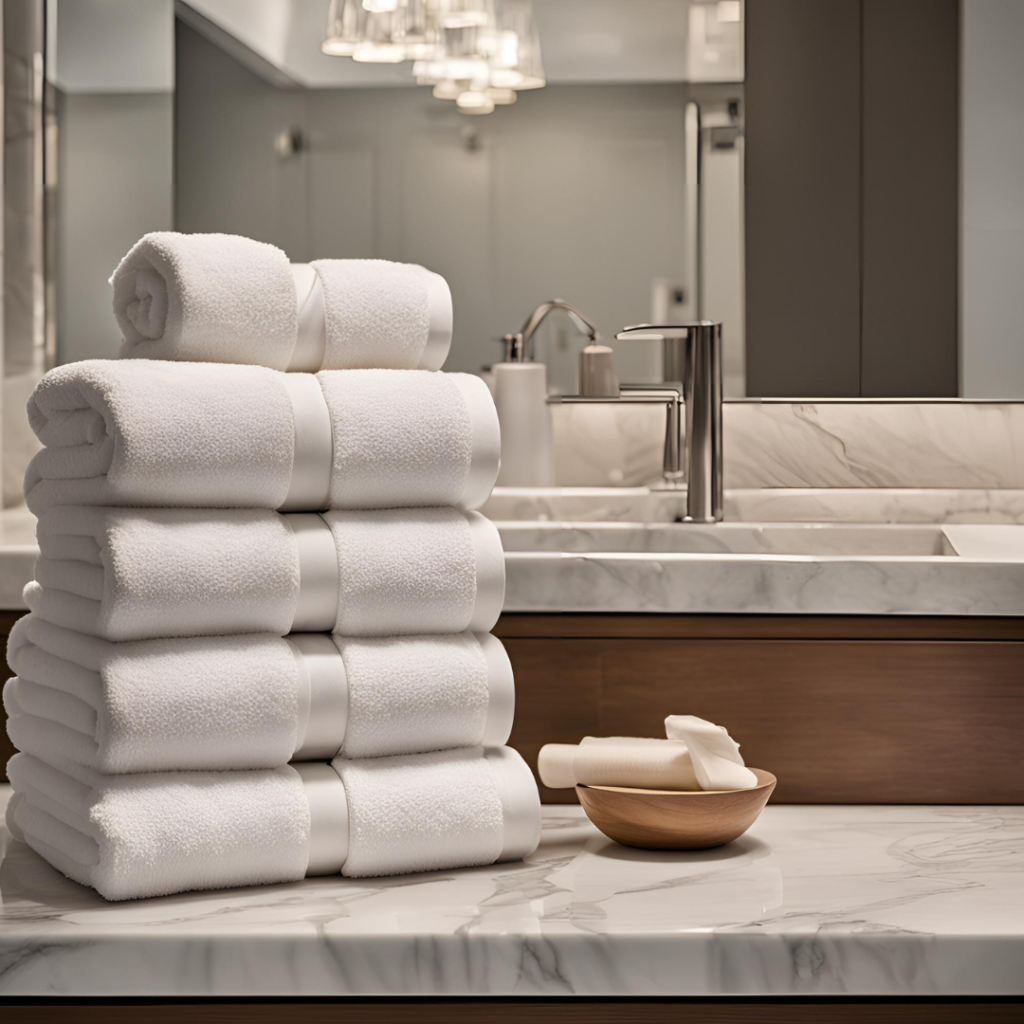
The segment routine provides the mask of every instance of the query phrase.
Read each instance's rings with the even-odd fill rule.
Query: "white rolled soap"
[[[552,789],[570,788],[578,784],[685,791],[750,789],[757,785],[757,776],[745,766],[737,744],[726,729],[697,716],[668,716],[665,721],[667,738],[585,737],[580,744],[548,744],[541,748],[538,759],[538,773],[543,784]]]
[[[678,741],[663,739],[620,737],[585,737],[580,744],[548,744],[541,748],[538,760],[538,769],[542,783],[551,788],[570,788],[578,784],[620,786],[651,789],[694,790],[699,788],[686,744]]]

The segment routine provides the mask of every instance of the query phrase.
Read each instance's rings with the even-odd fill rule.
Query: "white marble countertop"
[[[621,847],[600,835],[575,806],[546,807],[542,847],[524,863],[376,880],[315,879],[300,883],[111,904],[57,873],[27,847],[4,834],[0,875],[0,996],[183,995],[207,996],[478,995],[1019,995],[1024,991],[1024,807],[769,806],[747,836],[721,849],[696,853],[648,852]]]
[[[482,510],[497,523],[505,546],[507,577],[505,610],[515,612],[600,612],[1024,616],[1024,492],[861,489],[755,489],[726,491],[726,522],[712,526],[679,523],[685,509],[685,492],[640,488],[498,488]],[[22,589],[34,573],[34,518],[23,508],[0,512],[0,609],[23,609]]]
[[[938,495],[920,491],[726,491],[724,523],[685,523],[685,491],[638,488],[498,488],[483,509],[499,527],[506,553],[506,612],[715,613],[719,614],[1024,615],[1024,527],[1007,514],[1013,503],[1001,495],[960,492]]]

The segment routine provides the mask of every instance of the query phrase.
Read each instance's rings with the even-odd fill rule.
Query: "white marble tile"
[[[733,488],[725,490],[724,519],[729,522],[968,523],[1024,524],[1024,489],[888,488],[764,488]],[[685,489],[669,491],[639,487],[563,487],[555,488],[497,488],[482,511],[494,520],[673,522],[685,515]]]
[[[859,487],[1024,488],[1024,404],[943,402],[917,403],[836,402],[832,403],[737,403],[728,405],[723,415],[726,487]]]
[[[0,871],[0,995],[802,995],[988,995],[1024,993],[1024,859],[1024,808],[826,807],[770,806],[747,835],[720,850],[686,853],[636,851],[612,843],[587,823],[578,807],[546,807],[542,846],[525,863],[379,880],[312,879],[300,884],[200,893],[113,905],[62,877],[24,845],[9,839]]]
[[[723,409],[725,487],[869,488],[1024,489],[1024,403],[958,402],[876,402],[867,400],[819,402],[728,402]],[[557,478],[560,486],[635,486],[659,479],[665,419],[659,407],[563,406],[554,411]]]
[[[1008,560],[973,560],[956,556],[865,556],[619,552],[575,553],[507,551],[505,610],[509,612],[568,612],[766,614],[971,615],[1024,615],[1024,562]]]

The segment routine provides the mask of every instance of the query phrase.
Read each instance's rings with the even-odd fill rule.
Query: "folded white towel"
[[[103,776],[83,767],[63,763],[59,769],[27,754],[16,754],[8,764],[8,776],[16,792],[8,804],[7,823],[14,837],[25,841],[53,866],[76,882],[91,886],[107,899],[116,900],[162,895],[188,890],[294,881],[306,875],[310,844],[310,808],[300,773],[288,766],[247,772],[169,773]]]
[[[7,807],[7,824],[15,838],[24,841],[62,873],[113,900],[162,895],[189,890],[293,881],[310,874],[377,875],[472,866],[525,857],[538,846],[540,830],[539,799],[531,771],[509,747],[483,751],[478,748],[403,757],[300,765],[250,771],[218,772],[171,772],[106,776],[67,761],[55,766],[25,753],[16,754],[7,767],[15,793]]]
[[[113,641],[240,633],[332,632],[352,636],[387,636],[429,633],[489,632],[500,614],[504,591],[504,562],[497,528],[478,513],[436,508],[289,515],[263,510],[80,508],[60,505],[42,513],[36,530],[41,554],[36,565],[36,579],[24,589],[25,604],[48,622]]]
[[[310,266],[291,266],[286,255],[274,246],[229,234],[148,233],[127,253],[111,277],[114,313],[124,337],[121,355],[153,359],[249,364],[273,368],[306,370],[359,368],[440,369],[451,343],[452,301],[445,279],[418,266],[377,260],[319,260]]]
[[[349,846],[342,874],[355,878],[473,866],[523,858],[538,846],[540,835],[540,807],[537,787],[530,769],[516,752],[505,747],[482,751],[477,748],[407,756],[347,761],[338,758],[332,763],[344,785],[347,801]]]
[[[296,634],[285,639],[262,634],[137,641],[117,644],[64,629],[30,614],[14,624],[8,647],[8,662],[17,674],[3,687],[8,733],[17,748],[50,762],[66,758],[109,775],[157,771],[275,768],[292,760],[328,760],[336,756],[372,757],[478,745],[499,746],[506,742],[513,722],[514,692],[511,667],[500,641],[487,634],[338,640],[319,634]]]
[[[758,778],[745,766],[738,747],[725,728],[694,716],[668,716],[665,721],[667,738],[585,737],[580,744],[547,744],[539,751],[538,772],[543,783],[550,788],[570,788],[577,784],[675,790],[718,790],[754,788]]]
[[[137,360],[90,360],[57,367],[43,377],[28,403],[29,423],[45,447],[34,456],[25,474],[27,505],[36,513],[57,504],[287,509],[366,508],[437,506],[476,507],[487,499],[497,475],[501,438],[493,402],[484,381],[471,375],[399,370],[348,370],[289,375],[257,366],[217,366]]]

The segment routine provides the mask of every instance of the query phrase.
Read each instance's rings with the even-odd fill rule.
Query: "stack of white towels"
[[[451,297],[444,280],[420,267],[376,261],[329,260],[294,266],[273,246],[234,236],[160,233],[143,237],[113,273],[114,310],[124,338],[120,359],[69,364],[46,374],[29,402],[30,423],[43,444],[25,476],[26,501],[38,518],[40,557],[24,598],[31,611],[12,631],[8,658],[17,675],[3,689],[10,736],[20,751],[10,762],[9,828],[59,870],[112,900],[299,879],[310,874],[379,875],[487,864],[528,855],[539,841],[539,800],[531,771],[506,743],[514,710],[513,672],[501,643],[489,634],[502,608],[505,566],[498,532],[478,511],[497,475],[500,444],[496,412],[486,385],[473,375],[439,373],[451,340]]]

